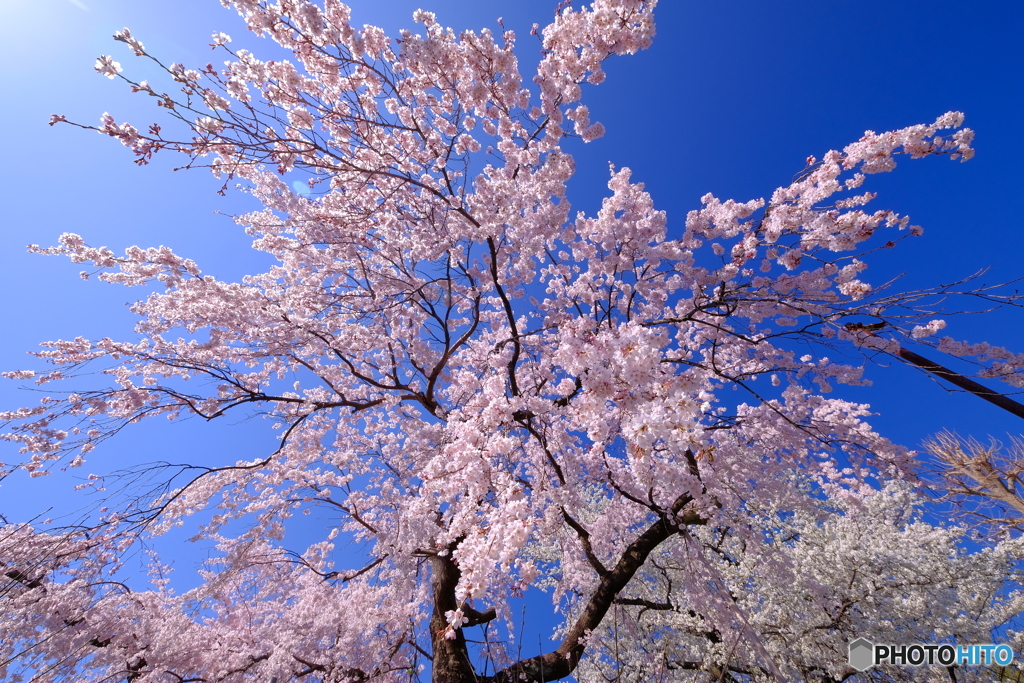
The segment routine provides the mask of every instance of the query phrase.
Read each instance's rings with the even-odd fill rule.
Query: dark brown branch
[[[142,677],[146,673],[145,669],[148,665],[147,660],[141,657],[134,663],[126,663],[127,679],[128,683],[130,683]]]
[[[1018,417],[1024,419],[1024,405],[1000,393],[994,391],[958,373],[904,348],[900,348],[897,353],[900,358],[925,370],[949,382],[954,385],[979,397],[1005,410]]]
[[[640,606],[650,610],[665,611],[675,610],[675,606],[670,602],[661,603],[639,598],[616,598],[613,604],[633,606]]]
[[[42,586],[41,578],[43,577],[32,578],[24,572],[17,570],[10,570],[3,575],[21,584],[27,588],[32,589]]]
[[[694,512],[679,515],[680,511],[693,500],[689,495],[683,494],[676,499],[670,510],[673,515],[665,515],[652,524],[628,546],[614,567],[603,576],[592,596],[560,645],[555,651],[520,661],[498,672],[492,677],[485,680],[489,683],[518,683],[523,680],[532,683],[544,683],[564,678],[572,673],[581,659],[586,647],[586,636],[598,627],[619,594],[644,564],[652,551],[668,539],[679,532],[683,526],[705,524],[706,520]]]
[[[559,407],[567,407],[575,396],[582,390],[583,386],[581,377],[576,377],[574,383],[574,390],[568,395],[555,400],[554,404]]]
[[[493,238],[489,236],[487,240],[490,256],[490,270],[495,289],[499,296],[509,325],[513,347],[513,354],[508,363],[508,369],[510,389],[513,396],[518,396],[520,392],[516,378],[516,370],[521,352],[520,336],[516,322],[512,305],[500,281],[498,262],[498,249]]]
[[[608,571],[594,553],[590,539],[590,533],[563,508],[561,509],[562,515],[567,524],[575,531],[578,536],[588,562],[592,566],[599,576],[603,577],[607,575]]]
[[[463,602],[461,609],[467,621],[463,624],[463,628],[475,626],[490,622],[496,618],[496,611],[494,607],[489,608],[482,613],[469,606],[468,602]]]

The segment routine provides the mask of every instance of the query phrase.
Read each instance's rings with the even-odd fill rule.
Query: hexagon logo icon
[[[870,668],[873,664],[874,644],[864,638],[859,638],[849,643],[849,656],[848,660],[851,667],[860,672]]]

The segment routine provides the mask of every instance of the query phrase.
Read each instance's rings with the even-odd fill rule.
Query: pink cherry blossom
[[[98,58],[94,67],[97,72],[113,80],[123,70],[118,62],[114,61],[110,56],[103,55]]]

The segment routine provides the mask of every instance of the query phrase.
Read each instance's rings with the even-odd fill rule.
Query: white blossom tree
[[[959,546],[965,528],[932,526],[921,519],[923,499],[904,483],[894,482],[862,497],[822,501],[816,514],[810,511],[751,510],[767,540],[756,545],[704,526],[679,536],[651,559],[621,597],[615,599],[614,613],[588,641],[595,654],[582,662],[576,678],[582,681],[702,680],[771,680],[774,672],[763,663],[770,662],[788,680],[842,681],[859,674],[846,662],[849,643],[862,636],[876,643],[989,643],[995,630],[1004,629],[1021,611],[1021,592],[1002,590],[1008,578],[1019,586],[1020,540],[1002,543],[991,552],[967,553]],[[993,668],[958,668],[949,673],[938,666],[882,666],[860,675],[873,680],[993,680]],[[704,577],[704,594],[694,596],[692,573]]]
[[[892,560],[892,549],[851,540],[881,514],[873,481],[907,477],[912,456],[870,428],[868,406],[826,395],[837,385],[862,383],[862,368],[831,361],[835,347],[894,355],[943,329],[931,311],[933,299],[959,294],[1013,302],[1014,296],[964,283],[908,293],[862,280],[871,252],[920,234],[905,215],[865,209],[875,194],[861,189],[870,174],[893,170],[898,156],[970,158],[972,133],[954,111],[929,124],[873,134],[809,162],[794,183],[743,203],[705,195],[701,208],[672,224],[627,169],[613,169],[597,216],[572,215],[564,190],[575,169],[566,139],[596,140],[603,130],[580,101],[583,84],[603,81],[602,61],[646,48],[654,35],[653,0],[596,0],[590,8],[563,7],[540,35],[544,51],[531,82],[521,74],[513,35],[446,31],[428,11],[413,17],[423,28],[392,41],[377,27],[356,28],[341,2],[229,0],[255,32],[294,52],[295,60],[263,61],[216,33],[213,43],[229,57],[224,69],[165,67],[178,92],[126,78],[115,59],[101,56],[95,68],[157,102],[165,119],[144,132],[105,113],[97,130],[129,146],[140,164],[168,149],[251,193],[264,207],[237,220],[276,264],[239,282],[222,282],[167,248],[129,248],[122,257],[70,233],[39,253],[63,254],[109,283],[156,288],[132,309],[139,319],[135,339],[60,340],[37,355],[54,368],[5,374],[67,389],[3,416],[31,474],[82,465],[101,441],[143,419],[263,414],[280,432],[279,448],[253,459],[155,465],[121,474],[153,480],[78,527],[6,523],[0,530],[0,557],[8,579],[0,625],[0,676],[41,680],[222,681],[261,680],[414,680],[425,666],[436,683],[547,681],[568,677],[591,653],[591,639],[620,614],[643,636],[651,609],[629,600],[671,600],[678,642],[661,661],[750,676],[843,678],[831,655],[856,621],[844,621],[837,581],[825,582],[820,564],[801,572],[802,553],[867,552],[867,564]],[[871,613],[859,582],[847,589],[869,619],[920,622],[920,633],[942,637],[981,631],[1017,604],[949,590],[968,562],[953,551],[956,532],[904,525],[891,532],[914,547],[919,567],[895,563],[885,581],[886,602]],[[140,592],[117,579],[129,549],[202,513],[212,514],[199,535],[216,542],[220,554],[197,589],[175,594],[153,558],[154,589]],[[566,625],[552,651],[520,660],[501,638],[470,650],[467,629],[512,620],[509,599],[553,578]],[[1019,387],[1024,356],[990,346],[943,340],[941,350],[971,358]],[[306,548],[287,548],[280,540],[290,517],[316,505],[344,516]],[[938,571],[911,594],[943,601],[935,614],[911,610],[897,596],[922,566]],[[337,567],[334,549],[341,538],[366,544],[366,562]],[[990,554],[973,590],[989,589],[1006,560]],[[140,57],[153,59],[127,28],[115,36]],[[788,601],[770,594],[787,575],[797,588]],[[603,635],[589,673],[611,662]],[[699,663],[690,655],[699,640],[716,645]],[[87,487],[110,488],[115,478],[92,473]],[[708,590],[708,581],[733,587],[734,599]],[[787,638],[801,650],[794,660],[779,654]],[[799,529],[799,543],[774,536],[785,528]],[[810,606],[838,619],[824,626]],[[981,607],[972,632],[964,620]]]

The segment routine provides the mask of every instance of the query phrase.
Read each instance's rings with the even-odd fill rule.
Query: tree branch
[[[493,677],[486,679],[487,683],[518,683],[525,680],[531,683],[544,683],[566,677],[575,670],[587,646],[587,638],[599,625],[616,598],[646,561],[651,552],[662,543],[679,532],[682,526],[705,524],[707,520],[694,513],[679,517],[677,513],[693,499],[687,494],[682,494],[671,507],[674,516],[664,515],[652,524],[628,546],[613,569],[603,575],[596,589],[580,615],[560,645],[555,651],[520,661],[496,673]]]
[[[904,348],[900,348],[897,354],[900,358],[925,370],[949,382],[954,385],[979,397],[1005,410],[1018,417],[1024,419],[1024,405],[1000,393],[994,391],[958,373]]]

